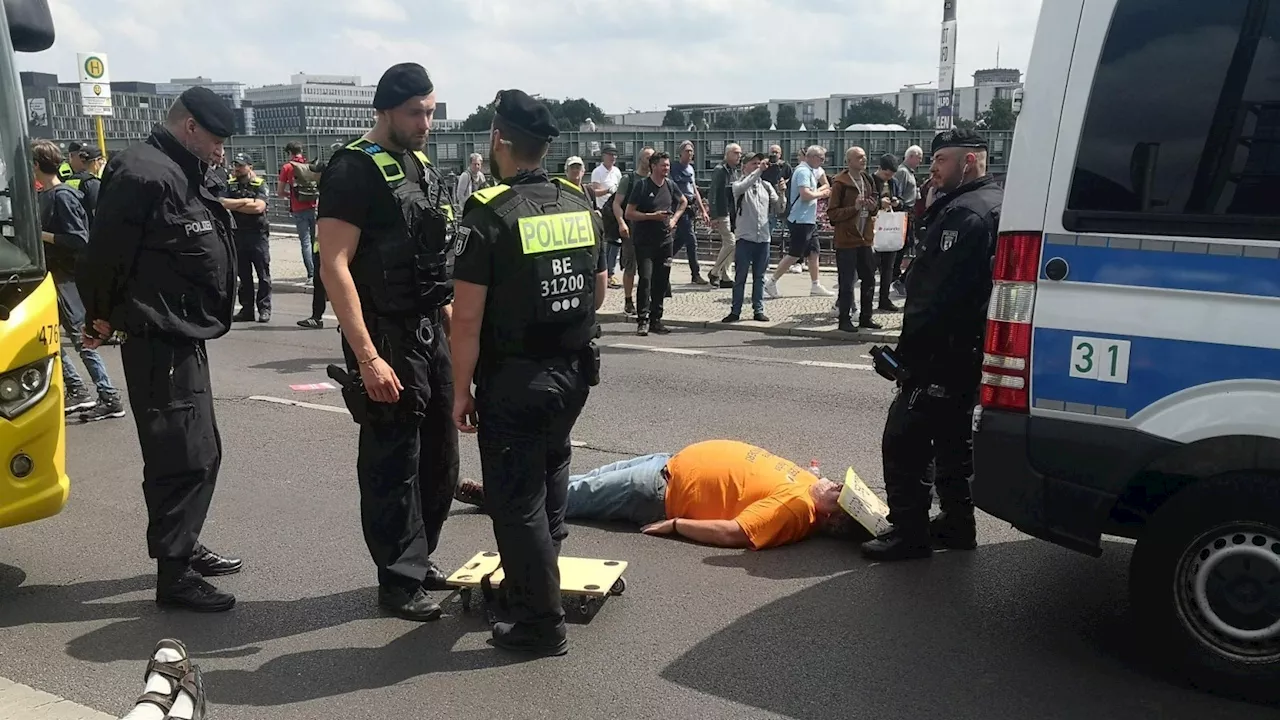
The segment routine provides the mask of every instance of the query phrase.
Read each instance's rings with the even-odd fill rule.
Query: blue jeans
[[[682,247],[686,250],[691,276],[697,278],[700,274],[700,268],[697,257],[697,248],[692,216],[687,211],[679,218],[675,231],[675,238],[672,256],[677,257]]]
[[[735,247],[735,262],[736,274],[734,287],[732,293],[732,305],[731,314],[736,315],[740,314],[744,299],[746,281],[749,267],[752,275],[752,305],[754,314],[762,314],[764,309],[764,279],[769,266],[771,244],[767,242],[755,242],[739,239]]]
[[[85,313],[74,279],[55,275],[54,279],[58,297],[59,320],[63,331],[70,339],[72,346],[79,355],[95,385],[100,398],[107,399],[118,397],[118,390],[114,388],[103,360],[97,350],[86,348],[83,343],[81,332],[84,324]],[[69,389],[83,388],[85,384],[71,361],[71,354],[64,346],[61,350],[61,358],[64,386]]]
[[[612,521],[628,521],[644,525],[665,519],[665,497],[668,482],[662,473],[671,455],[667,454],[653,454],[618,462],[598,468],[586,474],[570,476],[568,485],[566,518]]]
[[[292,213],[299,238],[302,257],[308,278],[314,277],[316,269],[313,265],[313,243],[317,218],[316,210],[313,208]]]
[[[616,243],[608,240],[605,244],[608,277],[613,278],[618,261],[622,248],[621,243]]]

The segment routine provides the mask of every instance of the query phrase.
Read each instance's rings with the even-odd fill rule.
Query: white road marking
[[[248,400],[262,401],[277,404],[331,412],[350,415],[349,411],[344,407],[306,402],[269,396],[250,396]],[[572,447],[585,447],[586,443],[582,441],[572,440],[570,443]],[[4,696],[0,696],[1,701]]]
[[[105,714],[59,697],[0,677],[0,715],[9,720],[116,720],[117,716]]]
[[[631,343],[620,342],[616,343],[604,343],[602,347],[639,351],[691,356],[698,356],[737,361],[744,361],[777,364],[787,364],[836,369],[859,370],[869,370],[873,367],[868,364],[848,363],[808,360],[794,360],[716,352],[676,347],[662,347]]]

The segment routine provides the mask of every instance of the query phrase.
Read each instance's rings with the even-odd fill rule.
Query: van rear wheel
[[[1131,558],[1130,592],[1134,616],[1159,657],[1195,686],[1235,696],[1268,701],[1280,699],[1280,479],[1257,474],[1233,474],[1191,485],[1166,502],[1151,519]]]

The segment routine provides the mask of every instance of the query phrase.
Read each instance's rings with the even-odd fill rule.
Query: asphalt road
[[[213,548],[244,557],[246,572],[220,582],[241,599],[233,613],[211,616],[158,611],[151,601],[153,567],[145,554],[138,449],[130,419],[68,428],[72,499],[61,516],[0,534],[0,676],[109,712],[123,712],[140,691],[144,660],[159,637],[180,636],[206,669],[213,719],[422,718],[880,718],[1195,719],[1280,717],[1277,710],[1224,700],[1172,684],[1147,667],[1130,636],[1124,585],[1129,548],[1116,542],[1098,561],[1029,539],[983,517],[981,548],[900,566],[868,565],[849,544],[824,539],[766,552],[724,551],[639,535],[631,528],[575,525],[564,547],[565,554],[628,560],[629,591],[611,600],[589,625],[572,625],[568,657],[524,662],[488,647],[484,624],[451,608],[441,622],[419,625],[381,616],[375,606],[374,576],[360,533],[354,472],[356,428],[345,415],[248,399],[260,395],[336,406],[336,392],[293,392],[289,385],[324,382],[323,366],[337,358],[336,332],[298,330],[292,323],[307,314],[309,296],[278,296],[275,323],[240,327],[211,346],[215,394],[225,451],[220,484],[203,540]],[[863,366],[866,347],[730,332],[636,338],[622,325],[609,327],[603,342],[669,350],[607,347],[604,376],[576,430],[575,468],[583,470],[633,454],[674,450],[699,439],[731,437],[762,445],[802,463],[816,457],[829,475],[850,464],[880,488],[879,438],[891,388]],[[450,569],[493,544],[488,520],[460,506],[448,522],[438,561]],[[463,440],[464,476],[478,471],[474,440]],[[106,353],[119,379],[118,351]]]

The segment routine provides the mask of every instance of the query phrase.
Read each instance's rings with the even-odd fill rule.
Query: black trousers
[[[217,479],[222,453],[220,436],[215,419],[208,361],[204,341],[131,333],[121,349],[130,406],[135,420],[143,461],[143,491],[148,513],[147,542],[150,556],[160,561],[161,574],[181,575],[187,569],[206,518]]]
[[[971,419],[977,391],[938,397],[931,395],[924,389],[907,386],[901,389],[890,407],[882,441],[882,450],[886,491],[890,513],[888,519],[895,527],[907,532],[926,535],[931,498],[928,470],[931,461],[936,463],[936,474],[932,487],[936,489],[943,511],[954,513],[973,513],[970,484],[973,473]]]
[[[663,317],[666,292],[670,286],[670,279],[673,251],[673,244],[669,242],[658,246],[635,245],[635,251],[637,266],[636,301],[637,317],[639,321],[660,321]]]
[[[312,310],[311,318],[317,320],[322,320],[327,301],[327,296],[320,275],[318,268],[320,267],[320,257],[318,252],[314,252],[313,255],[314,266],[316,270],[313,277]]]
[[[879,303],[886,304],[891,303],[890,294],[892,282],[898,278],[894,268],[898,265],[899,252],[873,252],[875,265],[879,272],[880,277],[879,288]]]
[[[255,309],[259,314],[271,311],[271,300],[272,284],[270,273],[270,253],[268,236],[264,233],[255,235],[237,235],[235,239],[237,248],[237,265],[239,286],[238,299],[242,310],[251,311]],[[254,277],[256,273],[257,285],[255,294]]]
[[[855,281],[861,279],[861,289],[860,298],[862,311],[860,318],[868,320],[872,318],[873,313],[875,274],[875,254],[871,247],[858,247],[856,248],[836,248],[836,255],[838,278],[837,282],[838,296],[837,301],[841,320],[851,320],[856,308],[853,297]]]
[[[380,356],[391,366],[403,386],[398,404],[369,402],[367,417],[360,429],[357,465],[361,518],[366,544],[377,569],[379,584],[413,591],[424,581],[431,554],[435,553],[458,481],[459,469],[458,431],[452,420],[454,393],[449,345],[438,316],[427,319],[412,318],[393,320],[366,317],[366,322]],[[349,368],[358,373],[357,359],[344,338],[343,351]]]
[[[503,587],[509,604],[506,618],[512,622],[553,625],[563,621],[558,560],[562,540],[568,535],[565,523],[567,488],[571,456],[570,433],[588,398],[589,385],[579,357],[537,361],[513,359],[481,372],[477,382],[478,443],[481,457],[484,493],[504,571]]]

